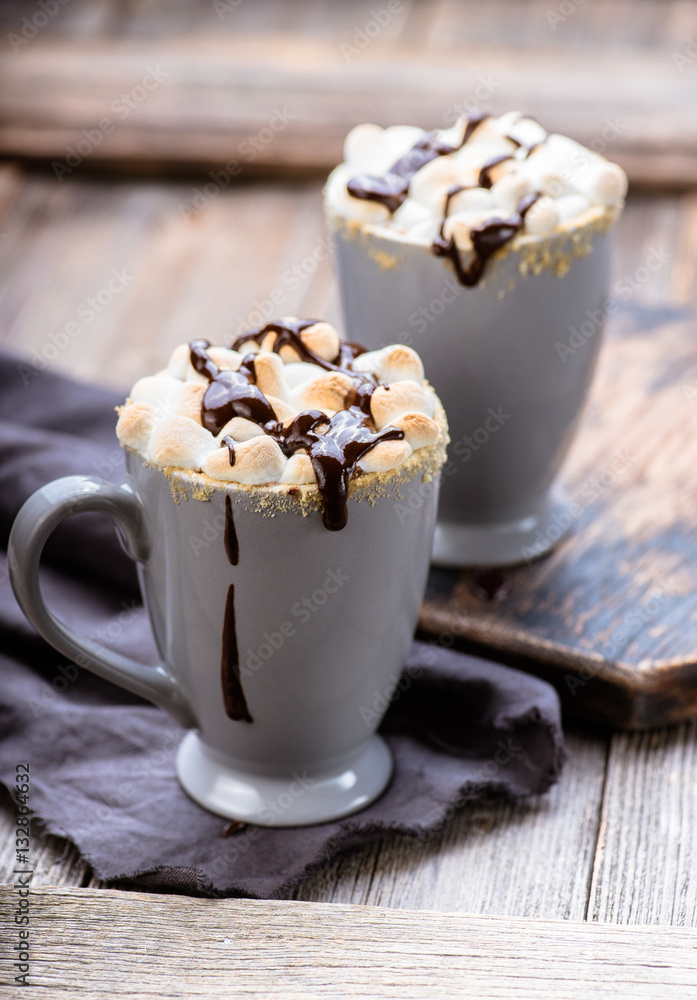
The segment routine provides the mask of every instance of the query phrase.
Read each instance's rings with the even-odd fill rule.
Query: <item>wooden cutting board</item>
[[[433,569],[419,625],[427,636],[522,667],[554,682],[566,711],[626,728],[645,728],[697,716],[697,323],[694,313],[684,308],[633,305],[631,296],[621,290],[617,310],[610,321],[587,411],[562,476],[570,497],[571,534],[549,558],[498,573]]]

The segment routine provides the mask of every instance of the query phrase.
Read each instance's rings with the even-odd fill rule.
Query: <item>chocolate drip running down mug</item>
[[[127,480],[121,487],[87,475],[54,481],[32,495],[19,513],[10,537],[9,562],[14,592],[27,617],[49,643],[82,666],[164,708],[187,730],[175,761],[179,780],[191,797],[220,816],[267,826],[296,826],[332,820],[363,808],[385,789],[392,772],[391,754],[376,730],[384,706],[395,689],[416,624],[425,585],[436,515],[439,469],[444,460],[447,429],[440,403],[423,379],[415,352],[350,357],[339,354],[325,325],[283,322],[261,346],[249,338],[239,351],[211,348],[199,341],[175,350],[168,370],[137,382],[119,420],[119,436],[127,448]],[[39,587],[39,559],[46,540],[62,519],[85,510],[110,514],[120,527],[128,554],[137,562],[139,580],[162,663],[155,667],[139,664],[73,632],[46,608]],[[316,413],[317,469],[325,461],[323,493],[313,475],[312,443],[297,448],[292,426],[308,427],[307,411]],[[333,413],[339,386],[351,383],[364,407],[350,405]],[[326,526],[328,504],[346,515],[344,527]],[[414,493],[422,500],[413,510],[402,501]],[[262,410],[278,422],[254,423]],[[332,361],[305,346],[314,342]]]
[[[571,523],[566,495],[555,481],[576,431],[594,371],[606,314],[610,264],[609,231],[622,210],[627,178],[619,167],[565,136],[548,134],[536,120],[511,112],[497,118],[478,112],[449,129],[429,133],[407,126],[358,125],[346,138],[345,160],[331,175],[325,188],[325,214],[333,245],[346,333],[377,349],[386,340],[410,344],[421,356],[449,417],[451,445],[444,470],[433,560],[444,566],[496,566],[530,561],[552,550]]]

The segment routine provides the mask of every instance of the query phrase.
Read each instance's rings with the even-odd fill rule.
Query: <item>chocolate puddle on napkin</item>
[[[71,839],[101,879],[123,879],[155,891],[282,898],[304,877],[342,851],[392,831],[427,837],[460,805],[499,792],[520,796],[543,792],[558,779],[564,757],[558,697],[552,687],[539,679],[499,665],[418,641],[412,645],[398,693],[381,727],[395,757],[395,775],[385,794],[363,812],[333,823],[297,829],[266,829],[248,826],[221,838],[226,821],[200,808],[180,789],[174,771],[174,755],[183,732],[163,711],[69,663],[37,637],[17,606],[9,583],[5,550],[12,521],[24,500],[38,487],[59,476],[84,473],[122,482],[125,467],[114,431],[119,394],[79,384],[46,371],[27,377],[28,361],[0,352],[0,781],[13,786],[17,762],[30,761],[32,808],[48,832]],[[45,550],[42,577],[48,605],[76,630],[143,662],[156,663],[157,656],[147,618],[139,600],[134,567],[120,546],[108,517],[85,513],[62,524]],[[295,785],[303,793],[302,774]]]

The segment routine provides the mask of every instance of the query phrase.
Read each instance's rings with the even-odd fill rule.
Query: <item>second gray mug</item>
[[[559,540],[570,523],[563,492],[554,482],[576,431],[595,367],[605,317],[610,268],[610,239],[600,226],[564,233],[549,239],[526,269],[525,258],[513,246],[490,264],[484,281],[472,289],[459,284],[451,261],[433,254],[429,246],[373,232],[355,223],[329,217],[346,335],[372,349],[401,340],[417,350],[448,415],[451,437],[448,462],[444,468],[433,561],[446,566],[496,566],[523,562],[546,554]]]

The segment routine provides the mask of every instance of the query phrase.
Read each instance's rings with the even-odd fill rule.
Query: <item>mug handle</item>
[[[62,654],[101,677],[164,708],[184,728],[195,728],[197,723],[178,684],[163,665],[149,666],[110,650],[88,637],[80,636],[57,619],[46,606],[39,586],[39,563],[42,551],[51,532],[68,516],[87,511],[108,513],[122,529],[127,554],[136,561],[147,561],[151,548],[151,540],[141,501],[128,485],[116,486],[97,477],[77,475],[55,480],[35,492],[23,505],[14,522],[8,543],[8,565],[13,590],[21,609],[40,635]]]

